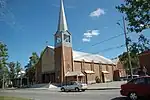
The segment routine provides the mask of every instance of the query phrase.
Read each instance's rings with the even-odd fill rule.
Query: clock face
[[[56,42],[59,43],[61,43],[61,38],[59,37],[58,36]]]

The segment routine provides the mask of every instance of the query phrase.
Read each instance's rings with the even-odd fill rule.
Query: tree
[[[128,27],[129,31],[133,32],[137,32],[137,33],[142,31],[142,30],[150,28],[150,4],[149,0],[124,0],[124,4],[120,4],[122,5],[116,7],[118,11],[125,14],[126,16],[126,18],[125,18],[128,22]]]
[[[26,70],[26,76],[29,77],[29,82],[32,83],[33,83],[33,82],[35,78],[35,66],[38,62],[39,61],[39,57],[36,52],[33,52],[31,56],[30,58],[29,56],[29,63],[25,66]]]
[[[7,47],[4,43],[0,42],[0,86],[1,88],[2,84],[3,79],[2,81],[3,78],[3,74],[6,78],[8,74],[7,62],[8,56],[8,51]]]
[[[143,52],[149,50],[150,48],[150,43],[149,39],[147,39],[144,35],[140,35],[140,36],[138,40],[138,44],[139,52]]]
[[[21,69],[21,65],[17,60],[15,68],[16,74],[16,78],[19,74],[20,71],[21,73],[22,67]]]
[[[140,35],[137,42],[132,42],[131,39],[128,38],[129,50],[131,58],[131,62],[132,66],[133,69],[137,69],[140,65],[139,64],[138,54],[145,51],[150,49],[150,46],[149,41],[144,35]],[[122,53],[124,54],[119,55],[119,58],[121,62],[124,66],[127,71],[128,69],[129,64],[128,61],[128,57],[127,52]]]
[[[8,58],[8,50],[6,45],[1,42],[0,43],[0,70],[2,70],[7,64],[7,62],[6,62]]]
[[[12,82],[13,82],[13,81],[15,78],[16,74],[14,73],[16,73],[15,68],[15,63],[14,62],[10,62],[8,66],[10,70],[9,71],[9,77]]]

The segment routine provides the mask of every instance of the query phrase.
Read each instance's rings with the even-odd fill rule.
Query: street
[[[88,90],[84,92],[62,92],[54,90],[31,90],[25,89],[22,89],[18,90],[0,90],[0,96],[14,96],[28,98],[35,100],[126,100],[126,98],[121,96],[119,92],[119,90],[92,90]]]

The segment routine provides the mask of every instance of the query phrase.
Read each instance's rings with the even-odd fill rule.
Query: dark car
[[[131,80],[125,84],[121,85],[121,92],[120,90],[121,95],[126,96],[127,96],[132,100],[136,100],[140,97],[149,97],[150,95],[150,76],[145,76],[141,77],[135,78]]]

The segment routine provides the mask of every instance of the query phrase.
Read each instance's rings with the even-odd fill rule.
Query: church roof
[[[94,61],[92,62],[97,63],[110,64],[115,64],[113,61],[98,54],[92,54],[78,51],[74,51],[73,49],[73,57],[74,61],[83,61],[84,60],[86,62],[91,62]],[[50,48],[54,50],[54,47],[52,46],[47,46]]]
[[[111,60],[102,56],[98,54],[92,54],[78,51],[73,51],[73,59],[76,61],[83,61],[84,60],[86,62],[91,62],[94,61],[92,62],[97,63],[110,64],[114,64]]]

